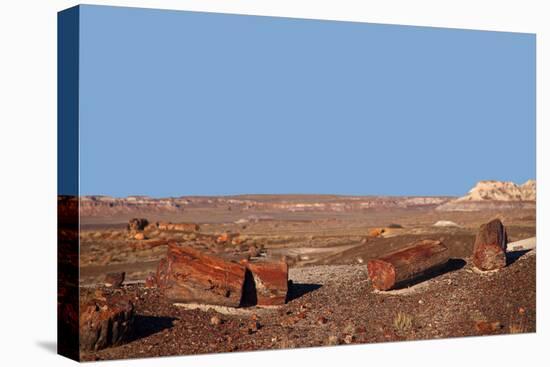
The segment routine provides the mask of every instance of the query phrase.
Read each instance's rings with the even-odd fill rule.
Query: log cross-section
[[[234,307],[238,307],[241,301],[246,269],[243,265],[204,252],[189,246],[179,246],[175,244],[170,244],[168,250],[167,257],[160,262],[157,271],[157,281],[160,288],[164,289],[165,296],[173,302],[209,304]]]
[[[288,291],[288,266],[286,262],[282,261],[262,261],[254,262],[244,261],[243,263],[247,268],[251,276],[254,283],[252,289],[245,287],[245,298],[249,299],[254,298],[258,306],[272,306],[285,304]],[[250,292],[254,293],[252,296]]]
[[[379,290],[389,290],[403,284],[411,281],[446,264],[449,259],[449,250],[440,241],[428,240],[422,240],[414,243],[401,250],[389,254],[383,257],[371,260],[367,263],[367,269],[369,277],[374,287]]]
[[[498,218],[480,226],[474,245],[472,261],[477,268],[484,271],[497,270],[506,266],[506,260],[507,236],[505,228]]]

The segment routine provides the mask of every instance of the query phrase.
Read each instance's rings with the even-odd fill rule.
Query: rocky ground
[[[135,198],[117,199],[88,197],[81,203],[80,230],[67,238],[66,244],[79,247],[78,256],[68,260],[77,269],[81,303],[90,298],[117,295],[131,300],[135,310],[134,328],[129,340],[121,345],[92,352],[80,352],[83,361],[302,347],[534,332],[536,328],[536,251],[510,253],[508,266],[496,272],[484,273],[474,270],[471,259],[475,237],[481,224],[498,217],[504,223],[510,242],[536,237],[535,183],[522,185],[500,184],[490,181],[477,186],[468,195],[473,199],[401,197],[276,196],[206,197],[166,199]],[[193,246],[205,246],[214,253],[242,257],[252,253],[274,259],[284,258],[289,266],[290,289],[286,305],[270,308],[248,307],[236,309],[201,305],[176,305],[169,302],[158,288],[146,288],[144,282],[166,254],[169,242]],[[443,271],[401,289],[384,292],[374,290],[367,276],[367,261],[425,239],[441,241],[449,250],[450,261]],[[200,224],[199,230],[163,229],[154,224],[158,221]],[[125,271],[125,280],[121,288],[104,287],[106,274]],[[137,238],[127,227],[129,218],[147,218],[149,223]],[[518,194],[526,200],[514,201]]]
[[[536,292],[535,287],[536,253],[532,251],[512,254],[508,267],[493,273],[481,273],[473,269],[468,261],[453,260],[441,274],[406,288],[385,292],[375,291],[368,279],[365,265],[319,265],[291,269],[289,277],[292,282],[288,304],[274,308],[256,308],[234,309],[209,307],[198,309],[171,304],[165,300],[159,290],[145,287],[141,284],[126,285],[119,289],[100,288],[101,292],[121,294],[133,298],[136,310],[135,331],[131,341],[120,346],[82,354],[83,360],[96,360],[273,349],[280,349],[344,344],[382,342],[485,335],[536,332]],[[87,287],[82,290],[82,297],[96,293],[99,287]]]

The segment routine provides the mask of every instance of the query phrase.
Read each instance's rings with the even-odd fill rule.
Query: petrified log
[[[127,226],[128,231],[141,231],[145,229],[145,228],[149,223],[147,219],[143,218],[134,218],[129,221],[129,222]]]
[[[125,272],[116,272],[112,273],[108,273],[105,278],[105,286],[109,287],[118,288],[121,286],[124,281],[125,277]]]
[[[128,340],[133,330],[134,314],[134,306],[129,300],[119,296],[111,296],[107,297],[95,298],[80,305],[79,329],[81,350],[97,350],[112,346],[117,346]]]
[[[425,240],[416,242],[404,249],[392,253],[380,258],[368,261],[367,268],[369,277],[372,282],[374,287],[379,290],[389,290],[399,285],[413,280],[446,264],[449,259],[449,251],[440,241],[428,240]]]
[[[507,237],[506,231],[500,220],[496,219],[480,226],[474,245],[473,254],[473,264],[479,269],[485,271],[500,269],[506,267],[506,259]]]
[[[236,307],[240,305],[246,269],[243,265],[193,248],[189,246],[179,246],[175,244],[169,244],[167,257],[160,261],[157,271],[157,282],[159,287],[163,289],[166,297],[173,302],[198,303]]]
[[[269,306],[276,305],[281,305],[285,304],[288,291],[288,265],[283,261],[266,261],[250,262],[245,260],[242,263],[246,266],[252,277],[253,287],[245,287],[245,302],[254,303],[254,299],[257,305]],[[255,294],[250,294],[252,292]]]

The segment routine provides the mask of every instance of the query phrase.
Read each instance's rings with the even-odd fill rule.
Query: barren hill
[[[146,196],[131,196],[123,198],[118,198],[107,196],[84,196],[80,198],[80,213],[82,217],[104,217],[108,218],[119,217],[124,221],[131,217],[141,215],[145,216],[152,215],[156,217],[164,215],[181,216],[182,212],[202,210],[217,210],[247,213],[256,213],[275,212],[294,213],[320,211],[331,213],[360,212],[366,209],[396,209],[435,207],[452,199],[452,197],[427,197],[405,196],[398,197],[386,196],[349,196],[327,195],[237,195],[235,196],[195,196],[160,198],[154,198]]]
[[[534,208],[536,199],[536,180],[529,180],[521,185],[511,182],[488,180],[479,182],[464,196],[440,205],[436,210],[443,211],[466,211],[491,209]]]
[[[521,185],[516,184],[512,182],[492,181],[481,181],[477,183],[475,187],[471,189],[467,195],[456,200],[457,202],[468,201],[483,201],[487,200],[502,201],[532,201],[536,200],[536,181],[532,180],[529,180]]]

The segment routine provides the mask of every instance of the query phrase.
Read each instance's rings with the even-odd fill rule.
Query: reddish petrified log
[[[380,258],[371,260],[367,264],[369,277],[372,282],[374,287],[379,290],[388,290],[407,282],[411,281],[446,264],[449,259],[449,251],[440,241],[426,240],[416,242],[404,249],[392,253]]]
[[[179,246],[175,244],[170,244],[166,258],[160,261],[157,271],[157,283],[159,287],[163,288],[165,296],[173,302],[198,303],[236,307],[240,306],[246,268],[242,265],[188,246]]]
[[[288,291],[288,265],[283,261],[261,261],[255,262],[243,261],[243,263],[251,274],[254,287],[245,287],[245,302],[254,303],[254,299],[257,305],[265,306],[280,305],[285,304]],[[249,293],[254,292],[254,294]]]
[[[485,271],[500,269],[506,267],[506,258],[507,236],[505,228],[500,220],[496,219],[480,226],[474,245],[473,254],[473,264],[479,269]]]
[[[118,296],[110,296],[90,300],[80,305],[79,329],[81,350],[97,350],[112,346],[117,346],[128,340],[133,330],[134,316],[134,306],[128,299]]]

